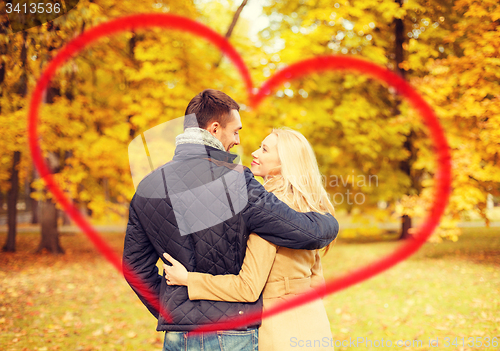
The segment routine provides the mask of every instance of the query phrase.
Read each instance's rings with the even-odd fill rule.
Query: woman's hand
[[[172,266],[169,266],[163,263],[167,285],[182,285],[187,286],[188,273],[185,267],[179,262],[166,253],[162,254],[166,260],[172,264]]]

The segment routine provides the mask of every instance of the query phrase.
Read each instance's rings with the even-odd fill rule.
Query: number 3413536
[[[34,14],[47,13],[56,13],[56,14],[61,12],[61,4],[59,3],[51,4],[53,3],[45,3],[42,2],[38,3],[32,3],[26,4],[28,3],[20,4],[18,3],[14,5],[11,3],[6,3],[6,13],[17,13],[22,14],[20,13],[26,14],[30,13]]]

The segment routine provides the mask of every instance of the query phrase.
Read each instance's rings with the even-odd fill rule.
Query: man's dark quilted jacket
[[[167,286],[164,277],[160,276],[156,265],[163,252],[167,252],[185,266],[188,271],[209,273],[214,275],[227,274],[238,274],[242,265],[249,233],[254,232],[276,245],[296,249],[315,249],[327,246],[338,234],[338,223],[330,214],[325,216],[312,212],[299,214],[265,190],[247,167],[231,163],[236,156],[208,146],[189,144],[177,145],[174,158],[145,177],[139,185],[130,205],[129,217],[124,246],[123,261],[159,300],[172,319],[172,324],[168,322],[131,282],[129,277],[125,277],[143,303],[158,320],[157,331],[187,331],[195,329],[203,324],[226,321],[231,317],[244,315],[262,309],[262,297],[254,303],[245,303],[189,300],[186,286]]]

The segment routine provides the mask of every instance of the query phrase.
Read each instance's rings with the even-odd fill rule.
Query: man
[[[316,249],[326,246],[336,237],[339,228],[336,220],[330,215],[322,215],[313,212],[305,213],[296,212],[263,188],[248,168],[232,163],[236,156],[227,152],[234,146],[240,143],[239,132],[242,128],[238,104],[223,92],[208,89],[195,96],[187,106],[183,133],[176,138],[176,150],[172,160],[152,172],[141,181],[131,202],[123,258],[125,277],[140,299],[158,320],[157,331],[166,331],[164,350],[257,350],[258,323],[236,330],[191,336],[187,333],[205,324],[221,322],[262,310],[262,297],[254,303],[249,303],[189,300],[186,286],[167,286],[164,278],[158,274],[157,261],[166,252],[185,266],[188,270],[213,274],[238,274],[242,265],[249,233],[254,232],[276,245],[296,249]],[[145,287],[159,301],[163,314],[144,289]],[[138,284],[136,278],[140,279],[143,284]]]

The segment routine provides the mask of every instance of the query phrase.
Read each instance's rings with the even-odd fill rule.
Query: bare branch
[[[232,33],[237,22],[242,11],[246,4],[247,4],[248,0],[243,0],[243,1],[239,7],[238,8],[233,17],[233,19],[225,35],[226,39],[229,39]],[[222,55],[215,65],[214,65],[216,69],[220,64],[222,59]]]

